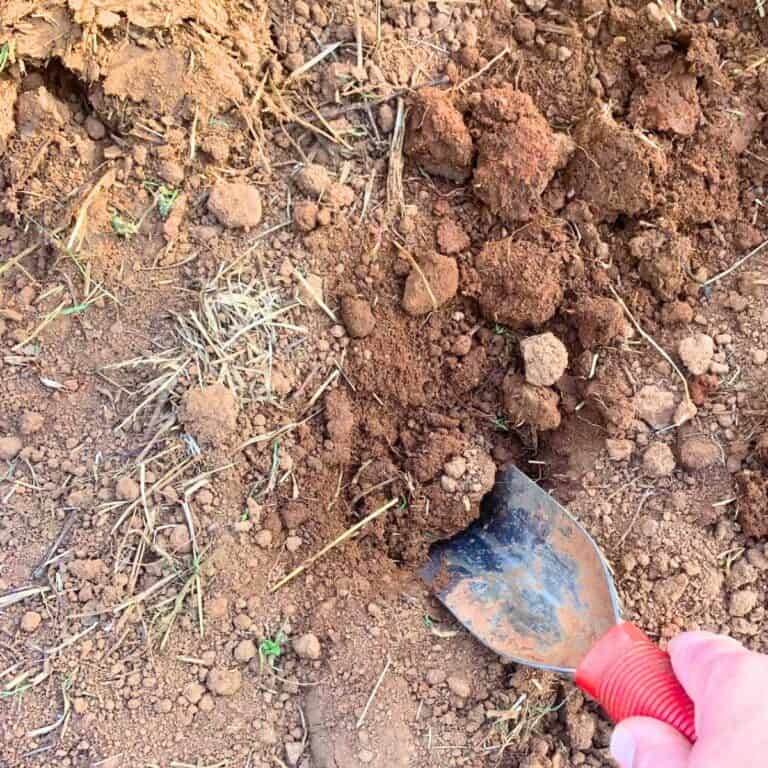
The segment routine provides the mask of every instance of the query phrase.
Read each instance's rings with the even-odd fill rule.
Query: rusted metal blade
[[[561,505],[517,468],[509,465],[498,472],[493,490],[482,501],[480,518],[462,533],[433,546],[422,576],[433,588],[443,603],[480,641],[507,660],[571,674],[595,641],[620,619],[618,600],[608,567],[596,544],[580,525]]]

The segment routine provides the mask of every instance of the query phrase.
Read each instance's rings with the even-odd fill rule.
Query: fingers
[[[684,768],[688,765],[691,747],[688,741],[669,725],[651,718],[635,717],[624,720],[616,727],[612,736],[610,747],[611,753],[621,768]]]
[[[748,654],[747,650],[734,639],[705,632],[688,632],[675,637],[669,644],[669,651],[674,672],[689,695],[695,703],[700,703],[705,699],[707,686],[717,666],[717,662],[728,656]]]

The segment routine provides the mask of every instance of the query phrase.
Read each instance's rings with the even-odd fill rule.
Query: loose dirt
[[[663,645],[682,629],[710,628],[766,651],[768,475],[765,459],[768,312],[766,252],[768,25],[753,3],[457,2],[79,2],[18,0],[0,8],[0,734],[7,766],[253,765],[323,766],[608,766],[609,723],[568,681],[501,662],[454,623],[418,577],[430,545],[472,523],[500,465],[514,461],[565,504],[595,537],[613,568],[625,613]],[[525,339],[546,333],[562,344],[543,378],[526,381]],[[361,526],[277,589],[279,582],[356,525]]]

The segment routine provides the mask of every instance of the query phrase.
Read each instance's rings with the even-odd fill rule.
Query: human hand
[[[694,703],[697,740],[693,745],[669,725],[651,718],[635,717],[624,720],[615,728],[611,741],[611,754],[622,768],[765,768],[768,751],[768,656],[750,652],[734,639],[705,632],[682,633],[670,642],[669,651],[674,672]]]

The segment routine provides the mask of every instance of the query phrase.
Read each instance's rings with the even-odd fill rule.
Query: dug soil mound
[[[14,0],[0,7],[0,730],[4,766],[275,765],[321,768],[446,766],[609,767],[610,722],[568,681],[497,658],[452,619],[419,577],[431,545],[474,522],[499,467],[512,461],[561,501],[592,534],[611,564],[625,615],[662,645],[684,628],[723,631],[756,650],[768,650],[768,442],[765,367],[768,363],[767,189],[768,24],[753,3],[523,2],[94,2]]]

